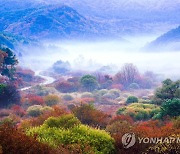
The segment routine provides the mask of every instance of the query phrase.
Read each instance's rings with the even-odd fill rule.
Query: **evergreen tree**
[[[15,67],[18,63],[18,60],[17,60],[15,55],[12,50],[11,50],[8,48],[2,48],[0,51],[0,73],[1,75],[9,77],[10,79],[14,79],[13,78],[15,71]]]

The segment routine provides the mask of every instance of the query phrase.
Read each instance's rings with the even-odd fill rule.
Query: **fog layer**
[[[159,52],[149,51],[143,51],[142,48],[149,42],[150,42],[158,36],[146,37],[135,37],[131,38],[126,36],[126,42],[122,42],[117,40],[107,41],[102,42],[98,41],[85,42],[79,41],[54,41],[46,42],[48,41],[42,42],[42,47],[28,47],[22,49],[26,51],[22,58],[20,64],[24,66],[29,67],[35,70],[45,70],[52,66],[54,62],[58,60],[69,61],[73,69],[78,70],[90,70],[94,71],[104,65],[112,65],[116,66],[114,71],[118,71],[124,63],[133,63],[138,67],[141,72],[147,71],[153,71],[159,74],[163,74],[167,77],[178,78],[180,75],[179,73],[180,65],[179,59],[180,55],[180,51],[163,51]]]

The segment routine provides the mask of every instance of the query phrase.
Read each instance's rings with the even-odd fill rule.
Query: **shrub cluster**
[[[84,151],[86,146],[90,146],[91,152],[98,153],[104,153],[109,154],[113,152],[114,150],[114,141],[109,134],[102,130],[90,128],[90,127],[80,124],[79,123],[77,119],[69,115],[67,115],[62,117],[56,118],[49,118],[42,126],[38,127],[31,128],[25,133],[30,136],[37,135],[38,140],[41,142],[46,143],[52,147],[58,147],[59,144],[67,145],[80,144],[80,147],[82,151]],[[64,129],[64,125],[65,123],[65,128]],[[66,125],[65,122],[65,120],[66,121]]]
[[[43,105],[44,103],[43,97],[36,95],[30,95],[26,96],[28,97],[28,103],[31,105]]]
[[[51,111],[54,109],[48,106],[44,106],[44,107],[40,105],[34,105],[29,107],[28,106],[27,113],[28,115],[33,117],[37,117],[41,115],[42,113]]]
[[[126,101],[127,104],[134,103],[138,103],[138,98],[134,96],[129,96]]]
[[[50,106],[57,105],[57,104],[60,100],[60,98],[56,95],[48,95],[44,97],[44,101],[46,105]]]
[[[27,119],[22,121],[19,126],[21,129],[25,129],[30,127],[39,126],[43,124],[45,120],[46,120],[50,117],[58,117],[63,115],[68,114],[66,110],[58,106],[53,106],[52,109],[47,112],[43,112],[43,113],[39,115],[41,116],[30,118],[32,119]]]
[[[12,83],[8,83],[10,84],[0,84],[0,107],[6,107],[12,104],[19,104],[20,102],[20,95],[19,91],[18,91],[16,86]]]
[[[1,148],[0,148],[3,153],[8,154],[17,154],[32,153],[47,154],[51,154],[56,153],[55,151],[46,144],[41,143],[38,141],[37,141],[35,137],[27,136],[24,134],[19,130],[15,127],[9,124],[5,124],[0,126],[0,140]]]
[[[131,117],[135,120],[147,120],[153,118],[155,118],[160,111],[160,107],[157,106],[152,104],[146,104],[138,103],[135,103],[131,104],[125,107],[120,108],[117,112],[118,115],[127,115]]]
[[[105,128],[108,123],[110,118],[109,115],[106,114],[100,111],[95,109],[92,105],[87,104],[83,104],[79,107],[75,107],[73,110],[74,115],[84,124],[86,124],[94,127],[98,127]]]
[[[78,85],[76,83],[65,81],[60,81],[62,82],[58,82],[55,86],[55,88],[59,91],[63,93],[69,93],[74,92],[78,90]]]

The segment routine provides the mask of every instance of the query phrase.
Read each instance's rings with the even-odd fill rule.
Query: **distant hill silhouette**
[[[180,26],[176,28],[171,30],[157,38],[157,39],[147,45],[145,48],[150,50],[154,49],[152,50],[180,50]]]
[[[98,24],[89,19],[86,18],[79,14],[77,11],[70,7],[63,5],[42,5],[38,6],[34,6],[27,8],[26,7],[22,9],[15,9],[4,11],[0,15],[0,20],[1,24],[0,27],[0,31],[5,31],[9,33],[11,33],[15,35],[20,35],[24,37],[35,38],[58,38],[79,37],[88,36],[88,37],[100,35],[102,34],[97,27],[98,27]]]

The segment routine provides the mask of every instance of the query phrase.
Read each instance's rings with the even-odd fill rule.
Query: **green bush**
[[[161,112],[158,113],[151,118],[154,120],[160,120],[161,119],[162,121],[163,117],[163,114],[162,116]]]
[[[118,115],[127,115],[131,117],[135,120],[145,120],[152,119],[150,118],[156,119],[158,115],[160,112],[160,107],[157,106],[153,104],[146,104],[138,103],[135,103],[131,104],[125,107],[120,108],[117,112]]]
[[[56,105],[60,100],[60,98],[56,95],[48,95],[44,97],[44,102],[45,100],[46,105],[51,106]]]
[[[148,112],[144,110],[140,110],[135,116],[135,119],[138,120],[143,120],[150,119],[150,113],[148,113]]]
[[[27,112],[28,115],[34,117],[36,117],[42,114],[42,108],[44,108],[40,105],[35,105],[28,107]]]
[[[126,101],[126,103],[130,104],[131,103],[138,103],[138,98],[134,96],[129,96]]]
[[[122,115],[120,114],[124,114],[125,110],[126,112],[127,107],[124,107],[120,108],[117,112],[117,114]]]
[[[162,116],[168,116],[173,117],[180,116],[180,99],[174,99],[170,100],[164,101],[166,102],[162,104],[161,108],[161,112]]]
[[[51,117],[47,119],[44,123],[44,125],[46,125],[47,127],[54,128],[52,127],[61,128],[68,129],[78,125],[80,124],[80,122],[77,118],[72,115],[64,115],[60,117]]]
[[[16,124],[14,120],[9,116],[5,118],[0,120],[0,125],[7,124],[7,123],[10,124],[15,125]]]
[[[98,83],[96,77],[95,77],[91,75],[84,75],[80,80],[80,82],[83,88],[87,91],[92,91],[98,88]]]
[[[173,100],[171,99],[177,98],[177,99],[179,98],[180,100],[180,80],[173,82],[172,80],[168,79],[166,79],[166,80],[162,82],[162,87],[157,89],[155,93],[155,96],[153,100],[153,103],[160,105],[166,101],[170,99]]]
[[[81,125],[76,125],[67,129],[58,126],[58,128],[56,127],[49,127],[47,123],[48,120],[52,121],[52,118],[49,118],[43,125],[39,127],[34,127],[27,130],[26,134],[31,136],[36,135],[37,135],[37,139],[41,142],[46,143],[53,147],[58,147],[58,145],[62,144],[66,146],[76,144],[80,144],[80,147],[83,151],[86,146],[89,145],[92,149],[94,153],[104,154],[108,154],[113,153],[114,149],[114,141],[112,137],[106,132],[104,130],[94,129],[84,125],[80,124]],[[64,120],[61,124],[65,124],[65,121],[68,122],[66,121],[68,120]],[[58,117],[57,119],[53,119],[53,121],[55,121],[59,119]],[[73,119],[72,114],[70,117],[70,119]]]
[[[44,106],[44,107],[40,109],[42,113],[53,111],[53,108],[48,106]]]

